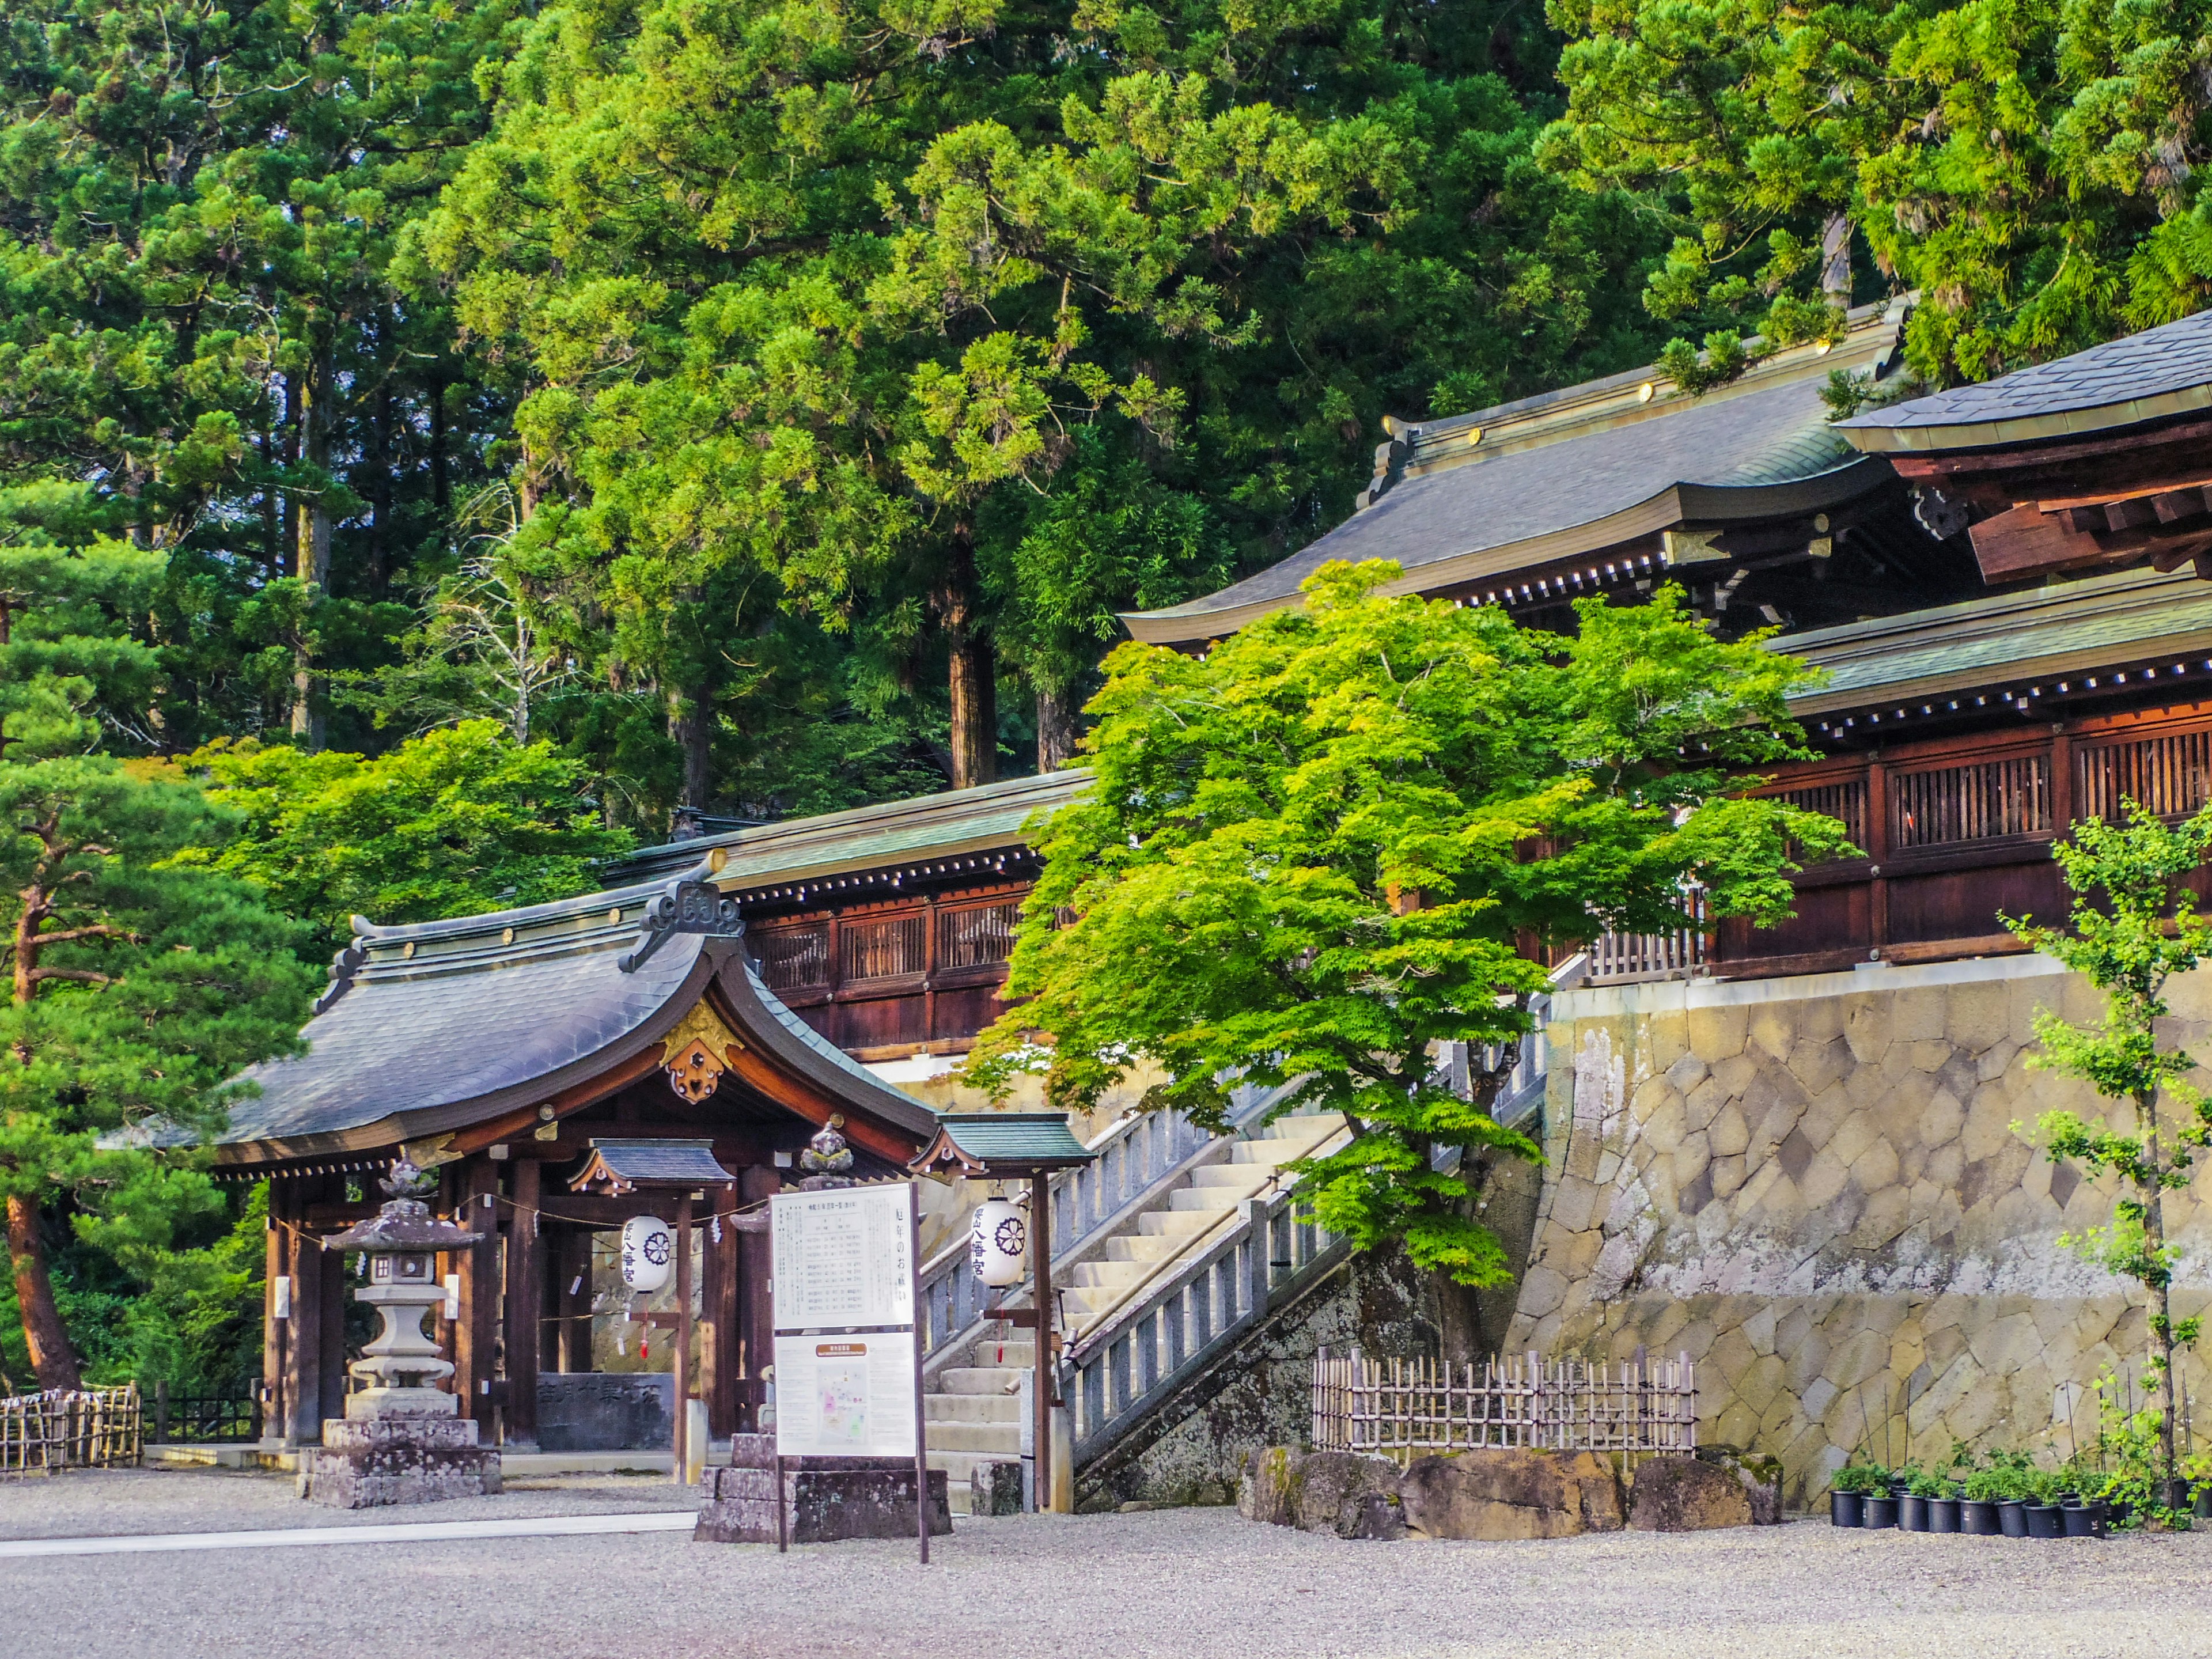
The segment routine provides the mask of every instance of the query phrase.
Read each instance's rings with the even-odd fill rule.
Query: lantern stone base
[[[499,1493],[501,1487],[500,1455],[495,1449],[479,1445],[477,1422],[453,1416],[392,1415],[365,1419],[325,1420],[322,1446],[314,1455],[304,1497],[331,1508],[354,1509],[425,1503]]]
[[[915,1468],[909,1459],[805,1457],[786,1460],[784,1486],[792,1544],[817,1543],[852,1539],[914,1539],[917,1534]],[[706,1498],[694,1535],[696,1541],[772,1544],[777,1540],[773,1436],[738,1435],[732,1438],[732,1468],[706,1470]],[[952,1532],[946,1474],[934,1469],[928,1475],[929,1529],[933,1537]]]

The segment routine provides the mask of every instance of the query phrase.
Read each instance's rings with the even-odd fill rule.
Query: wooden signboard
[[[780,1193],[770,1200],[776,1395],[776,1488],[780,1548],[785,1545],[783,1463],[787,1457],[913,1457],[915,1468],[920,1559],[928,1562],[928,1480],[918,1334],[919,1183],[906,1182]]]

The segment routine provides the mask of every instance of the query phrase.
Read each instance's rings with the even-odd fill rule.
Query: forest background
[[[1276,562],[1348,513],[1382,416],[1442,417],[1653,362],[1698,386],[1777,345],[1836,330],[1843,306],[1917,289],[1907,356],[1923,384],[1973,379],[2196,310],[2212,297],[2212,228],[2201,193],[2212,0],[1971,0],[1796,6],[1713,0],[5,0],[0,33],[0,786],[89,823],[70,860],[108,867],[101,812],[143,828],[137,855],[221,895],[232,942],[282,935],[303,964],[325,957],[352,911],[408,921],[586,888],[595,860],[673,832],[833,810],[1064,763],[1118,611],[1168,605]],[[261,1224],[252,1198],[170,1188],[155,1225],[123,1213],[134,1176],[52,1153],[148,1105],[36,1071],[33,1037],[122,973],[92,936],[13,953],[19,1075],[0,1094],[0,1164],[20,1287],[27,1234],[52,1264],[58,1315],[92,1373],[228,1385],[251,1370]],[[310,976],[237,990],[258,1012],[223,1040],[266,1052]],[[30,1363],[0,1286],[0,1372]],[[33,836],[9,866],[10,890],[43,878]]]

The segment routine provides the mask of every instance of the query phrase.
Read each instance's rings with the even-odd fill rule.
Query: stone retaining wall
[[[1978,1446],[2071,1449],[2073,1431],[2094,1431],[2091,1385],[2108,1365],[2132,1376],[2143,1351],[2143,1316],[2125,1284],[2083,1262],[2058,1239],[2108,1218],[2116,1184],[2048,1163],[2014,1127],[2058,1105],[2095,1114],[2101,1105],[2081,1086],[2030,1068],[2034,1011],[2047,1006],[2075,1020],[2098,1013],[2095,994],[2046,958],[2021,957],[1747,982],[1676,981],[1568,992],[1555,1003],[1546,1113],[1547,1171],[1530,1256],[1506,1340],[1507,1348],[1625,1358],[1639,1345],[1698,1361],[1701,1435],[1782,1459],[1792,1502],[1802,1502],[1857,1447],[1888,1462],[1943,1456],[1956,1438]],[[2186,1194],[2168,1198],[2169,1231],[2184,1254],[2176,1278],[2179,1313],[2204,1306],[2212,1281],[2212,1220]],[[2175,1036],[2212,1046],[2212,973],[2177,986]],[[2194,1358],[2184,1369],[2191,1392],[2204,1375]]]

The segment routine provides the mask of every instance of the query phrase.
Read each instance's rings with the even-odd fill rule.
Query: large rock
[[[1748,1453],[1725,1444],[1698,1447],[1697,1459],[1730,1473],[1742,1485],[1749,1502],[1753,1525],[1779,1525],[1784,1520],[1782,1488],[1784,1469],[1778,1458]]]
[[[1238,1507],[1246,1518],[1315,1532],[1330,1532],[1345,1538],[1385,1539],[1403,1536],[1406,1529],[1396,1486],[1401,1472],[1391,1460],[1335,1452],[1302,1453],[1278,1446],[1253,1453],[1239,1486]]]
[[[1646,1459],[1638,1465],[1633,1476],[1628,1523],[1638,1531],[1680,1532],[1751,1525],[1754,1518],[1752,1499],[1744,1482],[1729,1468],[1694,1457],[1662,1456]]]
[[[1411,1535],[1440,1539],[1500,1540],[1559,1537],[1622,1528],[1624,1519],[1620,1483],[1610,1462],[1595,1454],[1498,1449],[1484,1449],[1415,1460],[1397,1484],[1406,1526]]]

